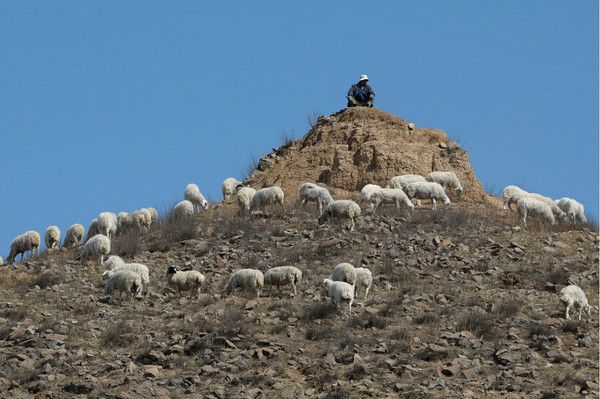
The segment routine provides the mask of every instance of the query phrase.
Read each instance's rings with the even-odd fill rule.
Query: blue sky
[[[4,186],[0,201],[0,253],[6,255],[12,237],[32,228],[41,232],[55,223],[63,230],[76,221],[86,225],[102,210],[121,211],[154,205],[159,211],[181,198],[186,183],[196,182],[206,194],[217,200],[223,178],[242,174],[252,156],[258,157],[279,144],[282,131],[294,131],[298,137],[307,131],[307,116],[314,113],[330,114],[344,107],[347,88],[365,72],[377,94],[376,106],[422,126],[444,129],[469,151],[474,170],[485,186],[498,191],[510,183],[557,198],[568,195],[581,201],[597,220],[598,210],[598,2],[593,0],[567,1],[380,1],[371,3],[348,1],[303,1],[299,6],[286,2],[108,1],[96,2],[0,1],[0,180]]]

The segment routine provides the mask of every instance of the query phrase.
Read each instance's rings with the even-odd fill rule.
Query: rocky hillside
[[[286,193],[296,193],[300,184],[305,181],[319,182],[331,188],[335,196],[342,197],[354,194],[366,184],[371,183],[385,186],[391,177],[403,174],[415,174],[426,175],[433,170],[454,171],[464,186],[463,203],[486,203],[486,195],[469,162],[467,153],[456,143],[449,139],[444,131],[417,127],[389,113],[378,109],[357,107],[346,109],[333,115],[320,117],[308,133],[301,139],[287,143],[260,159],[257,170],[248,179],[249,184],[259,187],[279,184]]]
[[[207,211],[183,220],[165,216],[145,234],[124,234],[111,243],[112,253],[150,267],[150,290],[141,300],[109,300],[102,286],[100,265],[77,263],[78,249],[60,249],[3,269],[0,280],[0,397],[190,398],[523,398],[598,397],[598,314],[581,321],[567,321],[557,293],[568,284],[580,285],[593,305],[598,305],[598,227],[588,225],[520,228],[513,213],[479,205],[488,201],[468,162],[467,155],[439,131],[411,128],[402,120],[378,110],[354,109],[320,119],[307,136],[265,157],[249,180],[256,186],[278,183],[294,198],[299,181],[316,179],[334,187],[336,194],[355,193],[366,182],[383,183],[397,173],[427,173],[433,156],[442,169],[456,170],[467,191],[449,210],[417,209],[411,218],[389,210],[376,215],[364,214],[353,233],[338,225],[317,225],[316,208],[259,211],[250,218],[239,218],[234,204],[215,204]],[[288,289],[258,298],[241,291],[225,297],[223,290],[231,273],[240,268],[266,269],[293,264],[304,272],[295,298]],[[340,261],[370,268],[375,280],[367,300],[361,292],[351,314],[336,310],[324,296],[322,281]],[[167,264],[203,272],[207,281],[199,297],[178,297],[165,281]]]

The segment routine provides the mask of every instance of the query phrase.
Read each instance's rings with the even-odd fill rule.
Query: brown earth
[[[379,109],[357,107],[346,109],[330,116],[320,117],[308,133],[301,139],[286,143],[261,159],[257,169],[246,182],[253,187],[280,186],[293,197],[302,181],[318,182],[330,188],[335,198],[345,198],[353,196],[366,184],[371,183],[386,186],[391,177],[403,174],[428,175],[432,170],[455,171],[465,190],[461,199],[462,203],[479,204],[488,203],[488,197],[470,165],[467,153],[459,145],[448,138],[446,133],[440,130],[415,127],[411,129],[409,123],[400,118]]]
[[[552,227],[531,223],[527,229],[521,228],[514,213],[476,205],[487,201],[462,149],[447,151],[454,145],[441,133],[424,129],[406,130],[406,122],[378,110],[354,109],[320,120],[306,137],[268,157],[270,167],[251,176],[254,185],[279,183],[294,197],[299,181],[316,179],[324,170],[337,195],[353,192],[365,182],[385,184],[386,178],[399,173],[427,173],[429,155],[438,154],[435,161],[459,174],[467,191],[451,208],[435,211],[421,207],[409,218],[387,209],[378,215],[364,214],[352,233],[340,225],[317,225],[315,208],[260,211],[250,218],[239,218],[235,204],[216,204],[208,211],[178,222],[165,217],[145,235],[126,234],[112,242],[112,252],[150,268],[150,290],[141,300],[108,302],[101,280],[101,266],[76,262],[77,249],[48,252],[2,271],[0,285],[0,397],[201,398],[521,398],[598,397],[598,314],[581,321],[566,321],[558,293],[563,286],[574,283],[582,287],[591,304],[598,305],[598,226],[585,225]],[[267,269],[279,265],[295,265],[305,274],[294,299],[286,291],[257,299],[242,291],[225,298],[223,289],[232,271],[241,268]],[[375,280],[366,302],[361,292],[352,315],[335,309],[323,295],[322,281],[340,261],[371,268]],[[179,297],[165,284],[165,270],[170,264],[203,272],[207,281],[199,298]],[[339,163],[326,155],[326,147],[337,148]]]

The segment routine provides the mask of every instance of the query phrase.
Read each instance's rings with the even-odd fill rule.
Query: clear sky
[[[594,218],[598,218],[598,2],[594,0],[480,1],[302,1],[297,5],[280,1],[231,2],[167,1],[0,1],[0,183],[0,254],[6,256],[11,238],[31,228],[42,232],[53,223],[63,230],[77,222],[87,225],[99,212],[129,210],[152,205],[160,210],[181,199],[186,184],[195,181],[212,200],[220,198],[220,184],[225,177],[241,175],[252,156],[258,157],[279,145],[281,132],[293,130],[298,137],[307,131],[307,116],[315,113],[330,114],[344,107],[347,88],[366,72],[376,93],[376,106],[424,127],[442,128],[468,150],[475,172],[486,188],[498,191],[511,183],[556,198],[567,196],[579,199]]]

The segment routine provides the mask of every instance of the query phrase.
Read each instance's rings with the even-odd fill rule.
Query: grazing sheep
[[[554,200],[550,198],[540,194],[536,193],[529,193],[527,196],[538,200],[548,205],[552,211],[555,217],[559,218],[559,220],[566,222],[568,219],[566,214],[559,207]]]
[[[88,228],[87,234],[85,240],[85,242],[89,241],[91,238],[98,234],[101,234],[100,227],[100,223],[97,217],[91,221],[91,222]]]
[[[79,224],[73,224],[67,229],[63,243],[63,247],[69,248],[70,247],[78,246],[85,235],[85,231],[83,225]]]
[[[357,277],[355,268],[352,264],[348,263],[341,263],[336,265],[332,273],[331,280],[336,281],[342,281],[347,283],[351,285],[356,285]]]
[[[149,284],[149,271],[148,267],[142,264],[136,263],[125,263],[115,266],[112,270],[107,270],[103,273],[102,278],[104,280],[108,278],[117,272],[127,270],[135,273],[139,275],[141,279],[142,286],[138,291],[138,297],[141,297],[143,289],[143,287],[147,287]]]
[[[203,208],[204,210],[208,209],[208,202],[200,191],[198,185],[194,184],[187,184],[184,194],[184,199],[190,201],[195,207],[196,211],[198,211]]]
[[[335,200],[328,205],[320,216],[318,220],[318,224],[322,224],[328,220],[332,218],[339,219],[345,218],[351,221],[350,231],[354,230],[356,220],[361,214],[361,210],[360,206],[351,200]]]
[[[117,231],[120,236],[128,231],[133,230],[143,234],[149,230],[153,222],[157,218],[157,214],[155,208],[144,208],[131,212],[120,212],[117,218]]]
[[[57,248],[58,248],[60,241],[61,234],[60,229],[56,226],[52,226],[48,227],[45,232],[45,242],[46,248],[47,250],[51,250]]]
[[[407,185],[404,190],[409,198],[424,199],[431,199],[433,205],[431,209],[436,210],[436,201],[441,201],[445,206],[450,206],[451,202],[445,192],[443,187],[439,183],[431,182],[414,182]]]
[[[566,214],[568,219],[571,223],[575,223],[579,222],[583,223],[587,223],[587,218],[585,217],[584,206],[576,200],[566,197],[560,199],[555,201],[558,207]]]
[[[264,283],[272,287],[277,286],[279,292],[282,286],[287,285],[291,285],[293,289],[293,295],[296,296],[297,292],[296,288],[296,284],[302,279],[302,271],[296,267],[290,266],[282,266],[269,269],[264,275]]]
[[[581,320],[582,312],[583,312],[589,317],[591,317],[591,311],[594,309],[598,309],[595,306],[589,305],[585,294],[579,286],[575,285],[569,285],[569,286],[562,288],[560,292],[560,298],[566,305],[566,312],[565,316],[567,320],[572,320],[568,312],[574,307],[579,309],[579,315],[578,319]]]
[[[366,304],[368,293],[372,285],[373,280],[371,271],[366,268],[361,267],[354,269],[356,276],[356,290],[355,295],[359,294],[358,293],[358,286],[363,287],[365,294],[364,301]]]
[[[226,289],[227,296],[237,288],[244,290],[251,290],[255,292],[258,299],[260,296],[260,291],[264,285],[264,277],[263,273],[259,270],[253,269],[240,269],[233,273],[227,284]]]
[[[408,174],[407,175],[403,175],[392,177],[389,181],[387,187],[390,188],[396,188],[403,189],[409,184],[415,182],[425,182],[426,178],[420,175]]]
[[[100,233],[105,235],[110,238],[114,236],[117,230],[117,217],[114,213],[110,212],[101,212],[97,218],[99,223],[98,227]]]
[[[257,190],[253,196],[250,202],[250,211],[252,211],[265,207],[265,206],[279,204],[284,212],[285,211],[284,202],[283,204],[284,196],[284,192],[280,187],[276,186],[271,186],[273,187],[268,187]]]
[[[41,241],[39,233],[32,231],[28,231],[18,236],[12,241],[9,254],[7,258],[7,264],[13,264],[16,256],[21,254],[20,261],[22,261],[24,252],[31,251],[31,255],[32,257],[36,251],[39,256],[40,241]]]
[[[147,207],[149,208],[142,208],[149,212],[151,216],[151,224],[155,224],[158,220],[158,213],[156,209],[152,207]]]
[[[239,210],[242,215],[250,212],[250,204],[254,195],[256,192],[256,190],[250,187],[240,187],[236,194],[238,206],[239,206]]]
[[[110,252],[110,240],[107,236],[100,234],[93,237],[86,242],[79,256],[80,261],[83,263],[89,259],[98,259],[100,265],[102,265],[105,256]]]
[[[230,177],[224,180],[222,184],[222,190],[223,200],[227,200],[228,199],[235,193],[238,186],[242,185],[243,183],[234,178]]]
[[[319,214],[321,214],[324,206],[325,206],[334,201],[329,191],[325,188],[309,182],[304,182],[306,183],[301,184],[299,191],[299,200],[304,208],[307,202],[316,202],[319,210]]]
[[[449,187],[454,190],[460,193],[463,193],[463,188],[457,176],[454,172],[448,171],[435,171],[427,175],[425,179],[430,182],[435,182],[439,184],[444,188]]]
[[[373,208],[373,212],[376,212],[381,204],[395,204],[397,210],[400,210],[401,204],[406,207],[410,210],[414,210],[414,206],[405,193],[402,189],[398,188],[383,188],[380,190],[375,192],[371,195],[370,200]]]
[[[349,313],[352,314],[352,304],[354,300],[354,295],[355,287],[345,282],[339,281],[334,281],[330,279],[324,279],[322,283],[326,286],[328,296],[333,300],[337,309],[339,310],[341,306],[341,301],[348,301]]]
[[[201,273],[194,270],[184,271],[180,271],[174,266],[169,266],[167,270],[166,276],[168,284],[175,286],[178,296],[181,296],[181,291],[189,290],[191,293],[195,291],[198,297],[200,295],[201,287],[205,280],[205,276]]]
[[[116,268],[118,266],[122,265],[126,263],[120,256],[114,255],[110,255],[103,263],[103,267],[104,265],[105,270],[112,270]]]
[[[379,185],[371,184],[367,184],[361,189],[360,196],[360,200],[359,202],[360,206],[371,201],[371,197],[375,192],[379,192],[383,189]]]
[[[529,193],[521,188],[515,185],[509,185],[504,188],[503,193],[503,209],[511,209],[510,205],[513,203],[516,204],[520,198],[527,196]]]
[[[115,291],[119,291],[119,299],[121,296],[122,292],[126,292],[131,300],[133,299],[132,293],[136,292],[138,298],[141,294],[142,282],[140,275],[132,271],[127,270],[123,270],[112,273],[111,271],[106,273],[111,273],[105,283],[106,293],[110,296],[111,301]]]
[[[183,219],[192,216],[194,213],[194,207],[193,203],[188,200],[183,200],[176,204],[173,209],[171,214],[177,218],[179,218]]]
[[[526,227],[527,223],[527,217],[533,215],[538,217],[549,222],[551,225],[555,225],[556,223],[554,216],[549,205],[537,199],[529,196],[525,196],[520,199],[517,203],[517,207],[519,214],[522,219]]]

